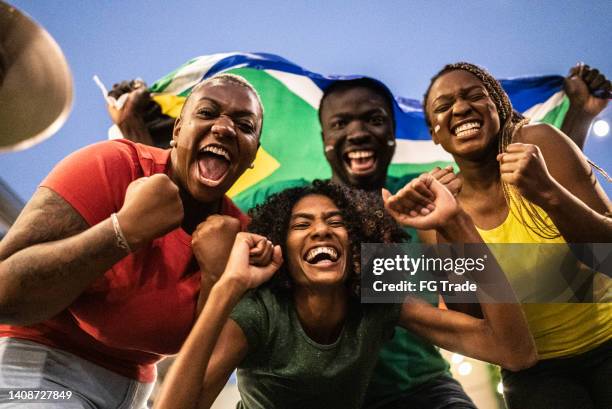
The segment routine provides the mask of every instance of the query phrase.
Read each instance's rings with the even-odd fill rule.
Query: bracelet
[[[115,235],[116,243],[118,247],[122,249],[127,251],[129,253],[133,253],[122,231],[119,223],[118,218],[116,213],[111,213],[111,219]]]

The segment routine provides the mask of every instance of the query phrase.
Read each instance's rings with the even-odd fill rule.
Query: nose
[[[228,137],[232,138],[236,136],[235,125],[232,119],[226,116],[221,115],[217,118],[211,128],[212,134],[220,138],[224,138]]]
[[[466,100],[462,98],[458,98],[453,105],[453,115],[461,116],[471,111],[472,108],[471,108],[470,104]]]
[[[311,239],[320,239],[318,240],[325,239],[331,237],[331,231],[329,225],[323,220],[315,220],[312,226],[311,235]]]
[[[370,137],[370,135],[364,127],[361,121],[352,121],[349,125],[347,131],[347,141],[354,144],[361,144],[367,142]]]

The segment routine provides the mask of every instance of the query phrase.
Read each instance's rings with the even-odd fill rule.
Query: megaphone
[[[72,107],[73,95],[73,85],[72,76],[65,58],[60,48],[47,31],[25,14],[14,7],[0,0],[0,151],[13,151],[25,149],[51,136],[64,124]]]

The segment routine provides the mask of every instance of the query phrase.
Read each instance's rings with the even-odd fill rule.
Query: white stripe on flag
[[[430,163],[439,161],[450,162],[454,161],[451,155],[443,150],[439,145],[435,145],[432,141],[397,139],[396,151],[391,163],[396,164],[413,164]]]
[[[318,111],[319,103],[323,95],[323,92],[309,77],[277,70],[268,69],[264,71],[285,85],[288,89],[301,98],[316,110]]]
[[[563,102],[563,99],[565,95],[564,91],[559,91],[551,96],[549,99],[542,103],[537,104],[533,106],[524,112],[523,111],[523,115],[530,118],[533,122],[537,122],[541,120],[551,111]]]
[[[172,94],[177,95],[194,86],[208,71],[213,66],[219,61],[227,57],[237,54],[236,52],[232,52],[228,53],[221,53],[205,56],[197,57],[197,59],[188,65],[182,68],[175,74],[173,79],[163,92],[165,94]]]

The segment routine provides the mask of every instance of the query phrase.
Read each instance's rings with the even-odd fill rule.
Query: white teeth
[[[479,122],[467,122],[455,128],[454,131],[455,135],[459,136],[459,133],[465,132],[473,129],[475,130],[480,129],[481,125]]]
[[[337,259],[337,253],[335,249],[331,247],[317,247],[312,249],[307,253],[306,260],[310,262],[314,259],[314,257],[321,253],[325,253],[329,255],[330,255],[333,260]]]
[[[362,150],[358,151],[353,151],[348,153],[347,155],[349,159],[355,159],[366,158],[374,156],[374,152],[370,150]]]
[[[202,152],[211,152],[218,155],[222,156],[229,161],[230,161],[230,157],[229,152],[228,152],[224,149],[220,147],[211,145],[209,145],[202,149]]]

